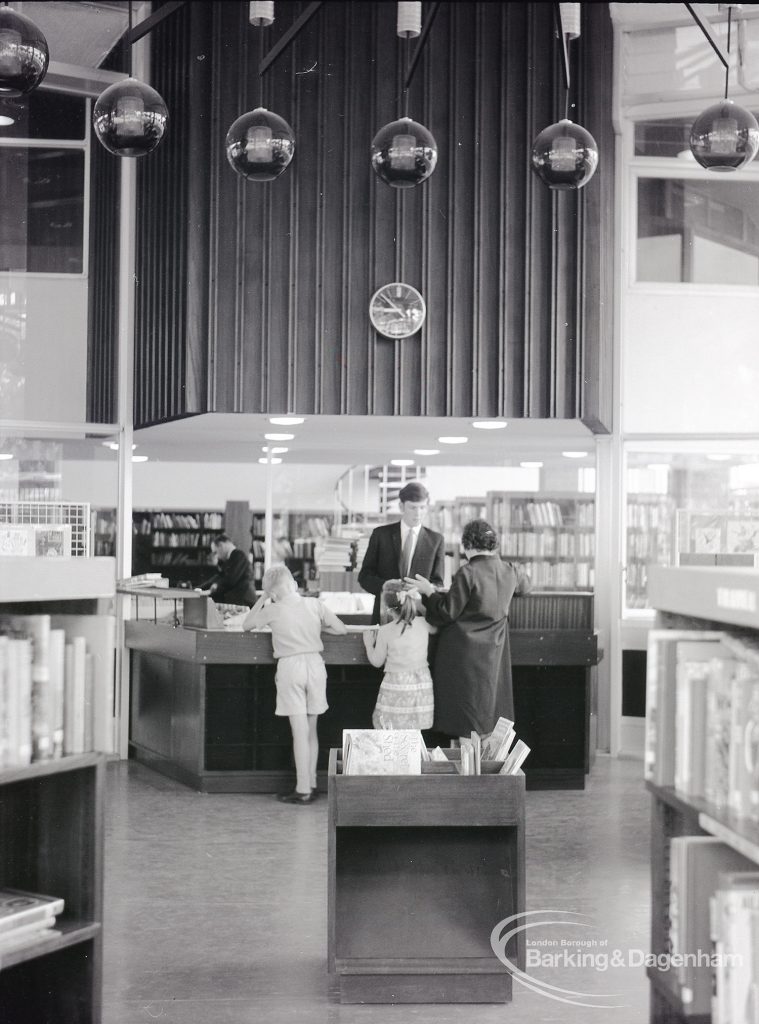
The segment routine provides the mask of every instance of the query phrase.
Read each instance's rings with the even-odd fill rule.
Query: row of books
[[[208,547],[218,534],[210,533],[196,532],[190,533],[179,533],[162,530],[153,531],[151,542],[153,547]]]
[[[505,557],[512,556],[571,557],[594,557],[594,536],[591,532],[579,533],[568,531],[543,533],[529,532],[503,534],[501,540],[501,550]]]
[[[114,617],[103,615],[38,615],[0,615],[0,770],[96,749],[108,752],[112,749],[112,688],[115,652]]]
[[[665,967],[673,971],[677,989],[689,1016],[711,1015],[712,1024],[755,1024],[759,1010],[759,877],[755,864],[716,838],[709,836],[684,836],[671,839],[669,870],[669,945]]]
[[[0,891],[0,969],[2,965],[3,954],[16,951],[36,943],[43,939],[59,935],[60,932],[53,930],[57,918],[64,910],[64,899],[4,887]]]
[[[759,648],[749,640],[718,631],[672,630],[651,630],[648,643],[647,696],[645,747],[645,775],[656,785],[674,787],[688,797],[699,798],[736,813],[740,817],[759,822]]]
[[[206,512],[194,514],[182,513],[157,512],[152,514],[149,520],[142,520],[141,523],[148,523],[149,528],[147,532],[153,529],[205,529],[220,531],[224,529],[224,514],[219,512]]]
[[[548,588],[561,589],[592,589],[594,581],[594,570],[591,562],[577,562],[552,563],[534,560],[536,561],[521,561],[519,565],[520,569],[529,576],[534,589]],[[502,553],[502,558],[508,560],[510,555]]]
[[[459,740],[460,753],[458,758],[449,758],[439,746],[428,751],[421,732],[414,729],[343,729],[342,750],[342,774],[347,775],[421,775],[424,762],[440,762],[461,775],[480,775],[484,761],[502,762],[498,774],[516,774],[531,750],[522,740],[515,741],[514,722],[500,717],[493,732],[482,737],[475,732]]]

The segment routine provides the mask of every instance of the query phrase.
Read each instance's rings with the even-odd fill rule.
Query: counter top
[[[132,620],[126,622],[126,646],[133,650],[165,655],[170,658],[202,664],[271,664],[275,661],[272,651],[271,633],[267,631],[242,631],[238,629],[198,629],[159,623]],[[586,630],[512,630],[510,634],[512,665],[596,665],[600,659],[596,634]],[[369,665],[361,635],[365,627],[348,626],[348,634],[340,636],[323,634],[324,650],[323,655],[326,665]]]

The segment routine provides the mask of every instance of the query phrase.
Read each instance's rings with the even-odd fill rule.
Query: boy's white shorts
[[[279,716],[287,716],[299,714],[318,715],[328,710],[326,695],[327,671],[320,653],[313,652],[286,656],[278,659],[275,679],[277,695],[275,714]]]

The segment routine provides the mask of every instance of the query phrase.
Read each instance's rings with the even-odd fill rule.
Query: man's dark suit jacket
[[[201,589],[206,590],[210,588],[212,584],[217,584],[212,596],[215,603],[225,603],[252,606],[256,601],[256,593],[253,575],[253,567],[245,553],[240,548],[234,548],[227,560],[219,560],[217,566],[217,572],[212,578],[201,584]]]
[[[402,578],[401,556],[402,552],[400,522],[376,527],[371,534],[358,580],[363,589],[375,595],[373,622],[380,622],[380,597],[384,583],[388,580]],[[445,541],[441,534],[422,526],[415,546],[409,575],[420,574],[438,587],[443,585],[445,564]]]

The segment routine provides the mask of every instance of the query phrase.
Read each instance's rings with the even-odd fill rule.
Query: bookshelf
[[[0,961],[0,1017],[4,1020],[44,1021],[48,1024],[97,1024],[101,1019],[102,964],[104,756],[99,753],[85,753],[0,770],[0,885],[64,898],[64,913],[57,918],[54,931],[60,934],[41,937],[36,944],[2,954]],[[24,614],[35,612],[73,614],[88,619],[113,599],[115,580],[115,560],[106,557],[56,559],[4,558],[0,567],[0,611]]]
[[[570,493],[536,494],[516,494],[512,492],[489,492],[487,496],[487,519],[500,535],[502,557],[520,566],[530,577],[534,589],[545,590],[592,590],[594,585],[595,538],[595,499],[591,496]]]
[[[201,510],[141,511],[133,513],[133,533],[134,545],[132,573],[137,574],[143,572],[159,572],[168,577],[171,587],[182,581],[191,583],[195,587],[213,574],[213,566],[210,560],[210,545],[213,537],[224,530],[224,515],[220,512]]]
[[[631,609],[645,609],[650,607],[647,591],[647,566],[651,564],[670,565],[672,560],[675,502],[673,498],[660,494],[629,493],[627,501],[626,538],[626,608]]]
[[[752,569],[721,567],[668,567],[650,566],[648,586],[650,604],[657,610],[656,628],[699,631],[721,630],[751,643],[759,641],[759,572]],[[738,815],[726,805],[717,805],[697,796],[688,796],[671,786],[647,781],[646,785],[652,797],[651,861],[651,953],[658,955],[670,951],[670,852],[672,839],[683,836],[714,836],[759,866],[759,827],[755,821]],[[650,1019],[653,1024],[710,1024],[710,1014],[694,1014],[675,983],[672,972],[649,968],[647,972],[651,986]],[[673,667],[664,677],[657,679],[657,709],[665,688],[675,686]],[[659,742],[676,746],[675,732],[673,728]],[[657,715],[657,728],[663,719]]]
[[[428,774],[417,776],[342,776],[339,750],[332,749],[328,768],[328,968],[334,996],[342,1003],[497,1003],[511,1000],[511,976],[490,948],[490,933],[502,919],[525,910],[524,775],[504,776],[495,773],[501,762],[485,762],[482,775]],[[524,968],[524,935],[506,947],[509,958]]]

